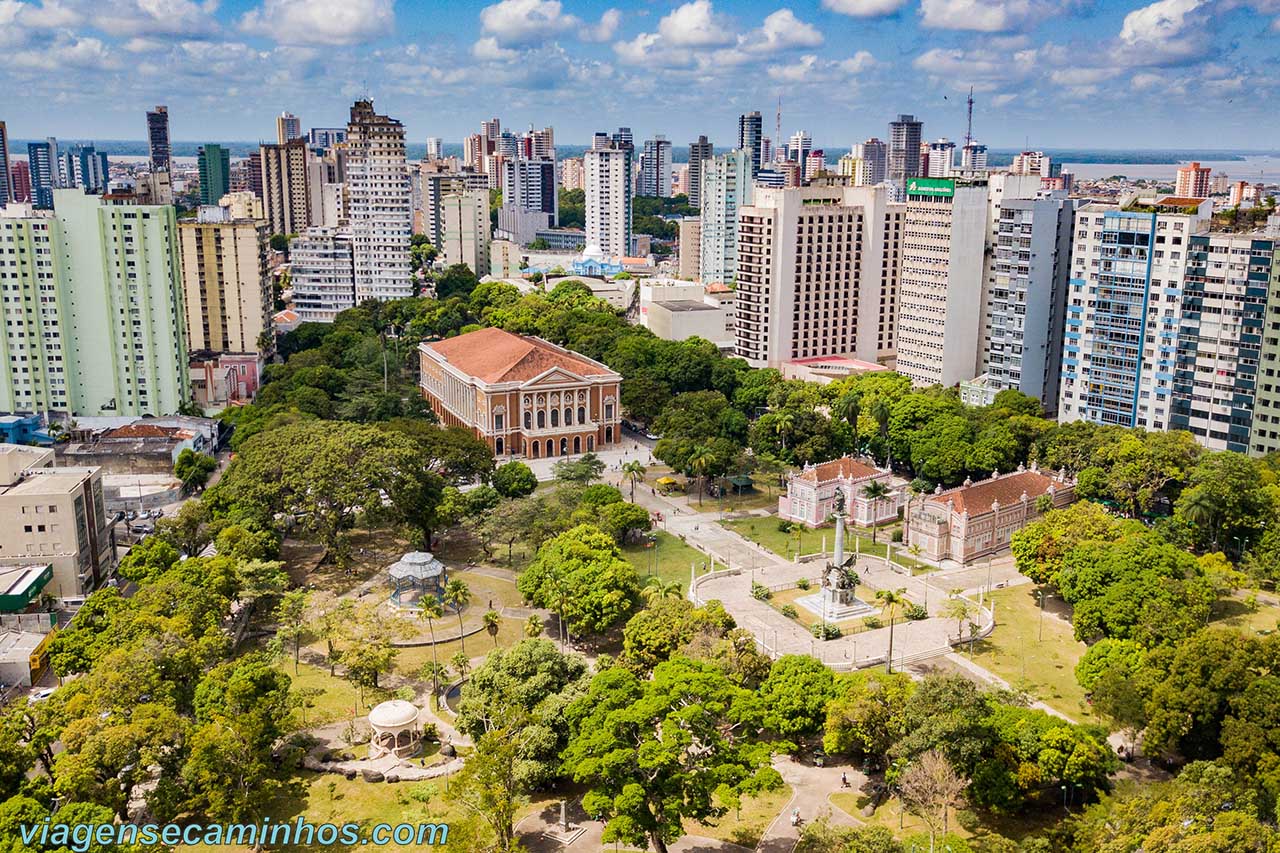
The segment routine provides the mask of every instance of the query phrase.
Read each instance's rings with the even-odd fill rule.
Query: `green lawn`
[[[1076,640],[1069,622],[1045,613],[1042,626],[1036,587],[1026,585],[994,591],[996,627],[991,636],[974,644],[974,661],[1034,697],[1077,721],[1097,721],[1085,699],[1085,692],[1075,680],[1074,668],[1087,649],[1085,644]],[[1049,607],[1055,606],[1051,597]],[[1057,608],[1063,607],[1059,598]]]
[[[391,697],[390,690],[366,689],[361,703],[359,690],[341,677],[341,669],[338,676],[330,676],[327,669],[304,663],[299,664],[296,675],[292,660],[284,660],[278,666],[291,678],[291,689],[296,693],[300,691],[321,691],[316,695],[306,698],[310,706],[295,709],[293,722],[296,728],[309,728],[333,722],[350,719],[354,715],[363,715],[374,705]]]
[[[713,824],[686,822],[685,831],[689,834],[707,837],[753,849],[757,846],[763,833],[793,795],[792,789],[785,785],[776,790],[763,792],[759,797],[743,797],[740,809],[732,809]]]
[[[1220,626],[1233,627],[1241,630],[1259,633],[1270,633],[1280,629],[1280,606],[1269,594],[1263,594],[1251,605],[1249,601],[1250,591],[1239,591],[1234,596],[1224,599],[1215,605],[1213,623]]]
[[[806,608],[795,603],[796,599],[814,594],[819,591],[819,586],[815,583],[809,590],[794,588],[773,593],[768,603],[775,609],[780,611],[782,607],[789,604],[794,606],[797,613],[796,620],[807,629],[822,621],[820,617]],[[863,620],[870,615],[880,616],[881,610],[874,600],[867,602],[877,608],[866,615],[835,622],[845,636],[868,630]],[[903,621],[900,614],[897,622]]]
[[[723,521],[719,523],[788,560],[793,559],[798,548],[801,554],[819,553],[823,547],[824,539],[829,554],[834,547],[834,527],[824,526],[814,529],[804,528],[797,539],[796,535],[778,530],[778,517],[771,515],[767,517],[756,517]],[[883,558],[888,547],[886,543],[892,535],[889,529],[878,533],[874,544],[871,536],[865,536],[851,530],[846,532],[846,551],[853,550],[857,541],[857,551],[863,555]],[[893,562],[908,568],[914,568],[918,565],[899,545],[894,547]]]
[[[665,583],[680,583],[682,590],[687,590],[691,563],[699,567],[709,559],[706,554],[688,545],[679,538],[664,531],[654,531],[657,537],[656,550],[657,567],[654,571],[655,549],[641,544],[629,544],[622,547],[623,557],[629,561],[644,581],[653,575]]]
[[[963,839],[981,839],[989,841],[1004,839],[1015,843],[1058,822],[1061,816],[1060,811],[1031,811],[1023,815],[1006,816],[953,808],[949,816],[949,835]],[[867,796],[858,792],[839,792],[829,795],[830,803],[844,812],[868,825],[878,825],[889,829],[900,839],[925,834],[927,839],[928,827],[922,819],[901,809],[900,800],[894,797],[884,800],[871,817],[864,817],[861,810],[870,801]],[[937,850],[946,850],[945,844],[939,832]]]

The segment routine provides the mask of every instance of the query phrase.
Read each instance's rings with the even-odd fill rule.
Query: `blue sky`
[[[886,123],[898,111],[922,116],[927,138],[964,135],[964,96],[975,87],[975,136],[992,146],[1273,148],[1280,144],[1276,99],[1280,94],[1280,0],[1160,0],[1150,3],[1103,0],[642,0],[638,2],[365,0],[0,0],[0,114],[13,137],[142,138],[145,108],[167,103],[176,140],[269,139],[279,110],[298,113],[305,127],[343,124],[351,98],[368,91],[379,110],[403,119],[414,143],[434,134],[456,142],[491,115],[514,127],[553,125],[561,142],[588,142],[592,130],[630,124],[639,138],[662,132],[680,145],[704,132],[720,145],[732,144],[738,112],[759,108],[769,130],[781,95],[783,136],[806,128],[818,146],[845,147],[871,135],[884,136]]]

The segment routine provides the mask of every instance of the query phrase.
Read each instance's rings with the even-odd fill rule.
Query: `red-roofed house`
[[[1061,473],[1040,471],[1034,464],[1029,470],[1019,466],[1017,471],[1006,474],[994,474],[991,478],[974,483],[968,480],[961,486],[945,491],[940,489],[917,505],[908,504],[904,545],[918,545],[924,558],[934,562],[949,559],[964,564],[985,556],[998,553],[1008,548],[1012,535],[1040,516],[1037,504],[1040,496],[1049,496],[1054,509],[1066,506],[1075,501],[1075,482]]]
[[[516,335],[496,328],[484,328],[446,340],[419,345],[421,390],[443,424],[468,427],[500,456],[557,457],[596,451],[620,439],[620,375],[600,363],[536,337]]]
[[[856,525],[865,526],[896,520],[902,503],[901,491],[893,488],[891,471],[880,469],[859,459],[849,456],[816,465],[809,465],[788,479],[787,494],[779,498],[779,516],[784,519],[801,522],[809,526],[816,526],[825,522],[835,511],[835,497],[838,489],[844,492],[847,517]],[[863,489],[873,481],[880,482],[891,489],[889,496],[873,501],[863,496]]]

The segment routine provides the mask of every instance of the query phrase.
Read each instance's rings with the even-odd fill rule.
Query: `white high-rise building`
[[[687,190],[688,204],[695,208],[701,208],[704,162],[714,156],[714,144],[701,134],[696,142],[691,142],[689,146],[689,157]]]
[[[277,118],[277,143],[283,145],[293,140],[302,138],[302,128],[300,118],[288,112],[282,112]]]
[[[429,161],[442,159],[443,155],[443,139],[440,137],[427,137],[426,144],[425,159]]]
[[[1017,175],[1037,175],[1043,177],[1050,177],[1052,173],[1052,161],[1050,156],[1041,151],[1024,151],[1015,156],[1010,171]]]
[[[874,185],[886,181],[887,171],[888,149],[883,141],[873,137],[854,146],[851,153],[864,164],[862,176],[864,180],[858,180],[858,174],[855,172],[855,182],[859,185]]]
[[[640,195],[650,197],[671,197],[672,159],[672,144],[665,136],[659,135],[645,142],[640,162]]]
[[[466,264],[479,278],[489,274],[490,224],[488,194],[485,190],[471,189],[446,193],[441,200],[443,228],[441,249],[446,265]]]
[[[896,369],[918,386],[939,385],[952,386],[975,376],[979,365],[985,246],[988,227],[988,189],[986,181],[966,181],[947,178],[906,178],[905,183],[906,208],[899,298]]]
[[[548,215],[547,227],[554,227],[558,220],[558,195],[555,179],[555,161],[550,159],[529,159],[518,157],[503,162],[503,207],[513,206],[524,212],[538,212]]]
[[[810,186],[790,189],[756,188],[754,203],[739,210],[737,277],[735,292],[735,354],[757,367],[776,366],[800,358],[844,355],[870,362],[893,357],[899,250],[902,241],[904,205],[891,203],[887,187]]]
[[[584,153],[585,213],[587,252],[612,257],[628,256],[631,248],[632,210],[632,147],[624,143],[609,143],[609,147],[596,147]]]
[[[346,171],[349,201],[349,217],[352,236],[356,301],[404,298],[413,295],[409,251],[413,223],[411,187],[407,167],[404,127],[399,121],[374,113],[372,101],[357,101],[352,108],[348,134],[349,154]]]
[[[737,245],[738,209],[753,202],[753,183],[751,179],[751,151],[739,149],[705,160],[703,164],[700,228],[700,273],[702,282],[706,284],[734,282],[737,260]]]
[[[928,164],[929,168],[928,177],[951,177],[954,169],[954,161],[955,143],[945,138],[942,138],[929,144]]]
[[[962,170],[968,172],[986,170],[988,166],[988,155],[987,146],[973,141],[962,148]]]
[[[790,138],[788,144],[787,157],[788,161],[795,162],[800,165],[802,178],[809,177],[805,171],[812,147],[812,138],[808,132],[801,130],[793,134]]]
[[[352,242],[351,235],[328,228],[313,228],[290,242],[291,283],[294,293],[294,308],[303,322],[332,322],[337,314],[355,305],[355,290]]]

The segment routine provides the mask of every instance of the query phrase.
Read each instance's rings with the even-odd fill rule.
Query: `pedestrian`
[[[849,784],[846,772],[842,772],[841,777],[841,788],[848,788]]]

